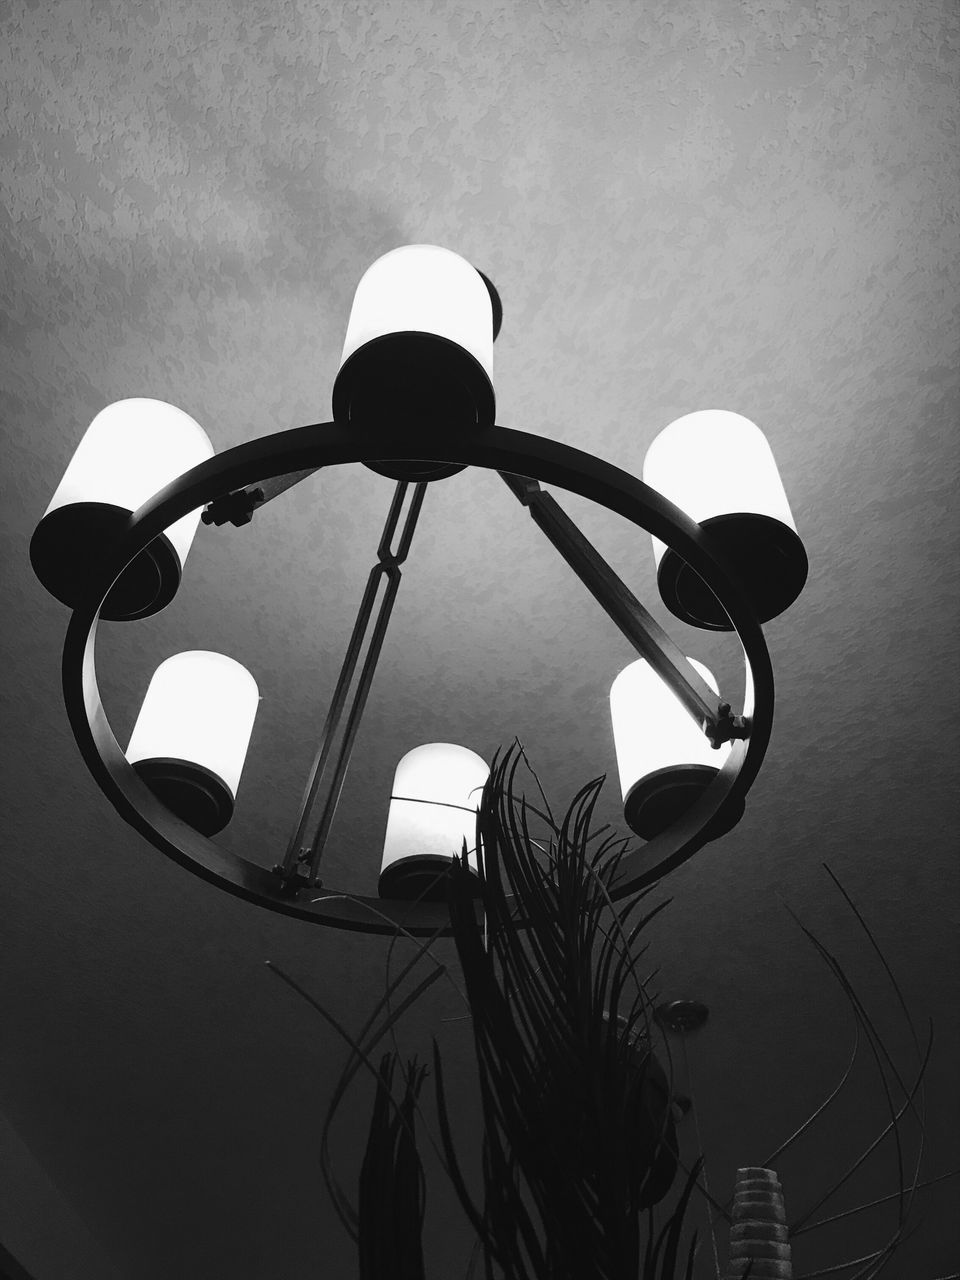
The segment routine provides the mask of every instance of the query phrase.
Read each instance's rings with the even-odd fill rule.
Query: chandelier
[[[770,739],[774,678],[760,625],[784,610],[802,590],[808,565],[771,450],[760,429],[741,415],[716,409],[690,413],[669,425],[651,444],[640,479],[584,451],[496,424],[491,358],[503,311],[494,284],[463,258],[445,248],[410,244],[382,256],[364,274],[356,290],[332,397],[332,421],[271,434],[216,455],[204,430],[182,410],[153,399],[126,399],[103,408],[86,431],[31,540],[31,561],[44,587],[73,610],[63,650],[63,689],[70,724],[89,771],[122,817],[161,851],[219,887],[274,910],[348,930],[426,935],[448,932],[445,873],[464,845],[475,872],[474,822],[489,764],[473,751],[452,743],[422,743],[399,760],[389,803],[377,895],[365,896],[331,889],[320,877],[322,857],[427,486],[471,466],[494,470],[638,654],[611,682],[611,723],[626,823],[645,843],[619,861],[607,884],[613,898],[636,892],[736,825]],[[358,462],[395,482],[395,490],[287,848],[271,868],[236,855],[212,840],[232,815],[259,699],[255,677],[227,655],[197,650],[172,655],[153,674],[125,752],[111,730],[97,687],[96,642],[99,625],[153,616],[174,598],[198,524],[244,526],[261,507],[325,466]],[[737,633],[746,663],[743,705],[735,712],[705,665],[687,657],[596,550],[543,484],[590,499],[652,534],[659,592],[671,613],[689,627]]]

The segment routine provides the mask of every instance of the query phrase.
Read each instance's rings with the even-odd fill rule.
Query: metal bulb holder
[[[726,561],[736,567],[737,575],[761,622],[767,622],[780,615],[797,599],[806,581],[808,565],[805,549],[796,531],[776,519],[753,513],[731,513],[701,520],[700,524]],[[700,576],[676,553],[668,549],[663,555],[657,570],[658,589],[667,608],[680,620],[704,630],[729,631],[732,627],[722,604]]]
[[[647,841],[654,838],[670,828],[699,801],[717,777],[730,752],[730,744],[711,746],[700,724],[695,722],[669,685],[646,659],[638,659],[621,670],[610,689],[610,708],[625,820],[632,831]],[[727,806],[704,830],[711,841],[731,830],[743,816],[743,802]],[[719,695],[717,683],[710,669],[691,657],[686,658],[714,694]]]
[[[129,764],[160,802],[196,831],[206,836],[218,833],[230,821],[259,702],[259,690],[253,677],[240,663],[222,654],[196,649],[172,655],[157,667],[149,683],[125,755]]]
[[[47,512],[37,526],[29,544],[31,564],[38,578],[54,597],[72,609],[76,607],[96,584],[104,562],[130,526],[133,510],[112,504],[95,502],[75,502]],[[179,587],[182,571],[180,558],[168,536],[162,531],[119,576],[105,599],[101,617],[111,621],[130,621],[152,616],[172,601]]]
[[[725,410],[709,409],[687,414],[671,423],[653,440],[643,464],[643,478],[698,522],[717,552],[732,569],[761,623],[781,614],[799,595],[807,575],[807,560],[770,445],[758,427],[742,415]],[[677,550],[653,539],[660,594],[669,610],[681,620],[704,630],[730,631],[731,621],[718,596]]]
[[[456,433],[476,431],[495,423],[495,399],[492,378],[492,346],[502,319],[502,306],[492,282],[458,255],[436,246],[412,245],[396,249],[377,260],[364,275],[357,288],[349,321],[341,364],[333,387],[332,408],[334,420],[362,431],[390,421],[400,433],[417,423],[434,424]],[[454,475],[463,467],[427,460],[379,461],[366,464],[380,475],[406,482],[432,481]]]
[[[233,816],[235,801],[230,788],[217,774],[195,762],[170,757],[140,760],[133,763],[133,769],[157,799],[179,818],[200,834],[210,836],[217,834],[227,826]]]
[[[378,893],[381,899],[446,904],[448,898],[452,861],[450,857],[425,854],[398,861],[382,871],[378,879]],[[481,881],[476,871],[470,867],[472,895],[479,898],[482,893]]]
[[[167,402],[146,398],[130,398],[108,405],[94,417],[81,439],[46,510],[33,535],[30,546],[31,563],[39,579],[56,598],[75,609],[100,580],[114,550],[131,526],[135,511],[161,487],[213,455],[214,449],[206,433],[192,417]],[[117,577],[104,601],[101,617],[110,620],[134,620],[155,614],[174,598],[200,516],[199,508],[160,530]]]
[[[696,804],[719,774],[718,768],[700,764],[678,764],[646,775],[629,790],[623,804],[624,819],[632,831],[645,840],[650,840],[663,833]],[[728,806],[721,817],[709,824],[704,832],[711,842],[730,832],[744,816],[745,804],[742,799],[737,805]]]
[[[435,742],[421,745],[403,755],[396,767],[387,819],[378,892],[384,898],[446,902],[448,889],[447,879],[453,859],[467,849],[466,865],[477,878],[476,833],[477,811],[490,770],[486,761],[470,749],[455,743]]]

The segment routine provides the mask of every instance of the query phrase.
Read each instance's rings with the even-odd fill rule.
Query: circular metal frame
[[[763,759],[772,729],[774,690],[770,658],[759,623],[739,583],[703,530],[672,503],[629,473],[577,449],[527,433],[496,426],[458,436],[432,426],[405,432],[402,442],[393,431],[325,423],[293,429],[243,444],[200,464],[172,482],[134,513],[98,584],[75,609],[65,639],[62,672],[65,703],[73,732],[91,773],[121,816],[161,851],[211,883],[252,902],[301,919],[352,930],[391,934],[399,928],[418,936],[451,933],[446,904],[385,900],[321,888],[291,897],[271,870],[222,849],[184,823],[158,801],[126,760],[107,719],[97,685],[95,654],[100,609],[113,583],[127,565],[162,531],[188,512],[230,492],[279,476],[343,463],[420,460],[498,470],[553,485],[592,500],[649,532],[678,552],[699,573],[721,601],[742,643],[746,665],[744,720],[750,729],[747,739],[735,741],[718,776],[682,820],[621,860],[608,888],[615,899],[636,892],[687,860],[709,839],[719,816],[741,805]]]

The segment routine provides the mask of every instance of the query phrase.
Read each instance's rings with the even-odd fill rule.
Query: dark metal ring
[[[290,430],[239,445],[197,466],[168,485],[135,512],[99,583],[73,614],[65,640],[62,672],[66,709],[82,755],[97,782],[121,816],[158,849],[203,878],[243,898],[288,915],[351,930],[393,934],[399,927],[416,935],[449,934],[449,918],[445,904],[392,901],[319,889],[312,901],[286,897],[271,870],[222,849],[178,819],[158,801],[127,762],[109,724],[100,699],[95,668],[95,644],[100,610],[108,591],[123,569],[160,533],[184,515],[229,492],[279,476],[341,463],[419,459],[502,471],[553,485],[594,501],[648,531],[679,553],[718,596],[740,638],[746,661],[745,718],[750,736],[734,743],[721,772],[683,819],[641,848],[623,858],[609,888],[614,899],[639,890],[689,859],[705,843],[717,814],[742,802],[760,767],[772,729],[774,690],[771,664],[761,628],[736,579],[701,528],[668,500],[627,472],[568,445],[497,426],[465,435],[425,427],[400,433],[323,423]]]

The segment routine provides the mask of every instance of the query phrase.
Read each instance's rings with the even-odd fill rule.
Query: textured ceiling
[[[276,960],[354,1030],[383,986],[386,944],[288,921],[222,895],[162,858],[121,823],[80,764],[61,704],[58,657],[67,616],[30,574],[27,541],[84,427],[104,403],[136,394],[171,400],[202,422],[218,448],[325,417],[353,289],[368,262],[399,243],[431,241],[457,250],[496,280],[506,314],[495,357],[499,421],[586,448],[634,472],[660,427],[691,409],[725,406],[754,418],[771,439],[812,567],[805,595],[767,629],[779,690],[773,743],[740,827],[673,876],[654,940],[662,993],[706,1000],[712,1017],[689,1051],[712,1189],[728,1193],[737,1164],[760,1162],[836,1082],[851,1034],[830,977],[786,914],[784,900],[840,954],[906,1064],[909,1042],[883,974],[820,865],[828,860],[872,924],[921,1023],[934,1016],[937,1037],[929,1079],[928,1174],[949,1169],[957,1144],[957,273],[958,10],[950,0],[650,4],[613,0],[343,4],[23,0],[2,6],[4,572],[4,838],[0,1105],[127,1280],[298,1280],[355,1275],[355,1263],[321,1186],[316,1155],[320,1120],[344,1058],[343,1046],[263,968]],[[485,754],[519,734],[557,802],[614,764],[605,703],[610,680],[631,655],[492,475],[465,473],[430,489],[329,855],[330,880],[372,893],[393,763],[418,741],[453,738]],[[200,530],[178,600],[155,620],[109,628],[101,648],[105,699],[123,742],[153,665],[177,648],[221,648],[253,669],[264,697],[228,846],[271,865],[286,836],[390,494],[389,481],[344,468],[301,485],[243,529]],[[780,1167],[789,1203],[801,1206],[847,1166],[884,1103],[866,1062],[859,1085]],[[658,617],[648,540],[578,501],[567,505]],[[943,1185],[890,1275],[930,1280],[960,1266]],[[409,1021],[403,1044],[422,1053],[435,1032],[454,1063],[469,1063],[469,1030],[450,988]],[[431,1278],[464,1274],[470,1234],[439,1182],[428,1217]],[[797,1258],[809,1270],[850,1257],[885,1226],[873,1218],[866,1232],[812,1233]],[[881,1195],[895,1184],[895,1155],[887,1143],[841,1204]],[[736,654],[728,642],[676,629],[679,640],[736,685]],[[349,1170],[369,1103],[360,1089],[338,1145]],[[697,1277],[715,1273],[706,1247]],[[475,1121],[465,1086],[462,1125]]]

